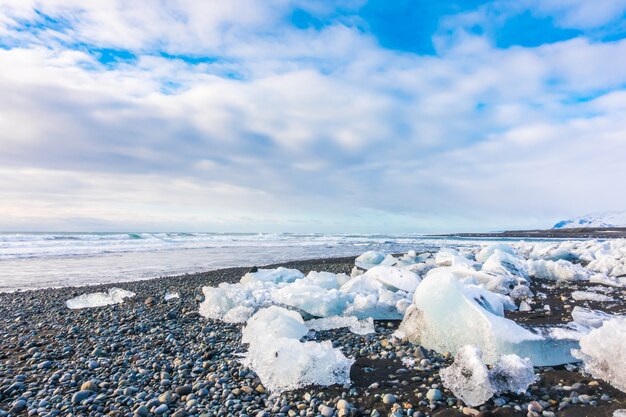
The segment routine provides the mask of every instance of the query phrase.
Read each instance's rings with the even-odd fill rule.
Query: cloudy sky
[[[491,230],[551,226],[557,219],[589,212],[626,209],[626,0],[397,1],[219,0],[0,0],[0,230],[121,230],[407,232]]]

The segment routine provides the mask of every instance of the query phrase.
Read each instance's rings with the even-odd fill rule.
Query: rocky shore
[[[507,395],[494,398],[478,409],[466,407],[441,385],[438,371],[452,363],[451,355],[436,353],[392,337],[398,321],[376,321],[376,334],[360,336],[343,329],[315,332],[314,340],[330,340],[347,355],[356,359],[351,374],[353,384],[349,386],[313,387],[272,396],[254,373],[240,364],[241,354],[247,350],[241,343],[241,326],[199,317],[198,304],[202,299],[201,287],[226,282],[237,282],[248,269],[233,268],[190,275],[93,287],[49,289],[0,294],[0,416],[269,416],[434,416],[478,415],[483,416],[612,416],[614,410],[626,408],[626,394],[597,379],[581,373],[577,366],[536,368],[539,379],[524,395]],[[65,306],[66,300],[82,293],[105,290],[113,286],[134,292],[136,296],[121,304],[72,311]],[[561,321],[576,303],[563,304],[571,292],[580,289],[581,284],[554,288],[546,302],[551,308],[550,315],[533,312],[510,316],[520,322],[532,320],[536,324]],[[292,262],[280,265],[308,272],[314,270],[349,273],[354,264],[354,257]],[[172,291],[180,296],[166,301],[164,295]]]

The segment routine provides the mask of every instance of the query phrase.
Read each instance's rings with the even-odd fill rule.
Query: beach
[[[197,306],[202,300],[201,287],[236,282],[250,269],[242,267],[140,281],[95,286],[48,289],[0,294],[0,415],[32,415],[203,416],[246,415],[250,416],[383,415],[401,415],[410,409],[413,416],[445,416],[468,415],[495,416],[525,416],[532,400],[542,408],[537,415],[582,416],[611,416],[614,409],[626,408],[626,394],[599,380],[583,374],[576,365],[535,368],[540,379],[529,387],[530,396],[511,394],[499,396],[476,408],[465,407],[442,385],[437,371],[453,363],[450,355],[430,351],[392,336],[400,321],[375,321],[375,334],[356,335],[344,328],[317,332],[315,340],[329,340],[347,356],[356,359],[351,371],[351,386],[308,387],[273,395],[267,391],[256,374],[242,365],[240,360],[247,347],[241,343],[241,324],[230,324],[200,317]],[[66,308],[66,300],[83,293],[105,290],[113,286],[134,292],[136,296],[116,305],[74,310]],[[532,319],[533,324],[563,320],[569,310],[563,309],[559,298],[584,287],[586,282],[558,287],[545,303],[553,305],[551,315],[515,313],[510,316],[521,322]],[[305,274],[310,271],[349,273],[354,264],[354,257],[299,261],[267,266],[296,268]],[[165,301],[165,293],[176,292],[180,297]],[[416,363],[409,367],[403,358],[413,358]],[[625,313],[623,304],[614,313]]]

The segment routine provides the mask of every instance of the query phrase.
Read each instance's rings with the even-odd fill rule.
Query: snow
[[[419,275],[409,270],[397,268],[399,267],[379,265],[371,268],[364,275],[364,276],[375,279],[380,282],[393,291],[402,290],[411,293],[415,291],[421,279],[420,279]]]
[[[626,392],[626,317],[622,316],[613,318],[604,322],[601,327],[593,330],[580,339],[580,350],[574,352],[575,356],[583,361],[585,371],[590,373],[595,378],[601,378],[622,391]]]
[[[590,272],[581,266],[562,259],[557,261],[539,259],[537,260],[528,260],[527,263],[530,276],[534,278],[543,279],[561,282],[584,281],[589,280]]]
[[[310,330],[321,331],[347,327],[353,333],[360,335],[370,334],[375,332],[374,323],[372,318],[360,320],[356,317],[352,316],[332,316],[334,317],[329,317],[309,320],[305,323]]]
[[[470,345],[466,345],[460,348],[452,365],[440,371],[440,375],[444,386],[452,391],[454,395],[470,406],[477,406],[483,404],[495,394],[501,394],[507,392],[514,392],[520,394],[526,391],[529,385],[537,379],[531,361],[513,354],[501,356],[490,370],[483,361],[480,349]]]
[[[615,302],[616,300],[612,297],[594,292],[588,291],[574,291],[571,295],[574,300],[581,301],[587,301],[608,302]]]
[[[324,386],[350,383],[350,368],[355,361],[344,356],[340,350],[332,347],[332,342],[299,342],[300,338],[308,333],[308,328],[298,313],[276,306],[272,306],[259,311],[249,319],[242,331],[242,342],[250,344],[243,363],[254,370],[265,387],[274,393],[278,393],[303,387],[314,384]]]
[[[362,269],[367,270],[374,266],[379,265],[384,260],[386,256],[382,253],[377,251],[368,251],[358,256],[355,260],[355,265]]]
[[[98,292],[83,294],[66,301],[66,306],[71,309],[77,309],[98,307],[115,304],[122,304],[125,298],[131,298],[137,295],[133,292],[115,287],[109,289],[107,293],[103,292]]]
[[[533,332],[500,315],[503,308],[502,300],[493,298],[492,293],[477,286],[464,285],[451,273],[444,271],[437,273],[431,272],[418,287],[413,298],[413,305],[409,307],[398,331],[415,343],[419,343],[428,349],[433,349],[439,352],[456,352],[464,345],[471,344],[479,348],[484,354],[486,363],[494,363],[502,354],[517,354],[524,357],[528,357],[538,366],[562,364],[574,361],[569,352],[577,343],[573,340],[554,340]]]
[[[611,212],[607,212],[587,214],[583,216],[559,221],[552,227],[555,229],[591,227],[601,228],[606,227],[626,227],[626,211],[615,211]]]

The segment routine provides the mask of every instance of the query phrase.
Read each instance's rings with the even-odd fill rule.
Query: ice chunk
[[[464,285],[451,273],[443,272],[438,274],[430,274],[420,283],[413,297],[413,305],[408,309],[400,329],[412,342],[422,344],[424,347],[442,352],[448,351],[455,353],[462,345],[471,344],[478,347],[484,354],[485,362],[494,363],[501,354],[517,354],[523,357],[529,357],[536,366],[555,365],[574,361],[569,350],[577,344],[575,340],[554,340],[529,330],[499,315],[503,305],[486,296],[487,290],[480,294],[478,287],[470,288]]]
[[[240,283],[245,284],[249,284],[255,282],[267,282],[278,283],[285,282],[289,283],[304,277],[304,276],[299,270],[280,267],[275,269],[260,269],[256,272],[251,272],[247,273],[241,278]]]
[[[594,292],[588,291],[574,291],[571,295],[574,300],[583,301],[611,302],[617,301],[612,297]]]
[[[125,298],[131,298],[137,295],[133,292],[114,287],[109,289],[108,292],[98,292],[83,294],[66,301],[66,306],[71,309],[77,309],[98,307],[115,304],[122,304]]]
[[[484,247],[480,250],[476,256],[476,262],[484,263],[496,250],[514,255],[515,253],[512,247],[506,244],[500,243],[491,244]]]
[[[564,260],[555,261],[539,259],[540,260],[527,260],[529,274],[531,277],[562,282],[582,281],[588,280],[590,275],[589,271],[579,265],[572,264],[571,262]]]
[[[494,395],[508,392],[523,393],[536,379],[532,363],[529,359],[523,359],[513,354],[501,356],[490,371],[482,360],[482,352],[474,346],[467,345],[460,348],[452,365],[440,371],[440,375],[444,386],[452,391],[454,395],[470,406],[477,406],[484,403]]]
[[[511,253],[496,249],[492,254],[484,263],[481,270],[485,272],[490,272],[499,275],[508,275],[520,278],[524,280],[528,278],[528,270],[525,261],[521,258]]]
[[[275,306],[265,309],[259,310],[255,315],[251,317],[242,331],[242,341],[249,344],[249,349],[243,361],[244,365],[252,368],[259,377],[263,385],[271,391],[277,393],[287,390],[295,389],[313,384],[325,386],[350,383],[350,368],[355,361],[344,356],[340,350],[332,347],[332,342],[326,341],[320,343],[312,342],[303,343],[298,340],[308,332],[300,314]]]
[[[444,369],[440,370],[440,375],[443,385],[451,391],[455,396],[463,401],[468,405],[473,406],[481,405],[492,397],[496,393],[490,382],[489,370],[482,360],[482,352],[474,346],[467,345],[459,348],[452,365]]]
[[[371,318],[360,320],[356,317],[352,316],[335,316],[331,317],[308,320],[305,323],[310,330],[320,331],[348,327],[351,332],[360,335],[370,334],[375,332],[373,319]]]
[[[374,266],[379,265],[385,258],[385,254],[377,251],[367,251],[355,259],[355,265],[362,269],[367,270]]]
[[[169,292],[164,295],[164,300],[167,301],[180,298],[179,294],[176,292]]]
[[[626,409],[618,409],[613,412],[613,417],[626,417]]]
[[[407,308],[411,303],[409,293],[402,291],[391,291],[383,284],[379,281],[365,275],[361,275],[352,279],[341,287],[340,292],[344,294],[348,299],[348,304],[343,315],[353,315],[361,319],[371,317],[375,319],[386,319],[393,320],[402,318]]]
[[[599,284],[606,285],[614,287],[626,287],[626,277],[610,277],[605,274],[601,273],[595,273],[589,278],[589,282]]]
[[[415,273],[408,270],[390,266],[379,265],[371,268],[364,275],[370,278],[376,279],[392,290],[402,290],[411,293],[413,293],[417,287],[420,281],[420,277]]]
[[[571,313],[573,318],[574,322],[582,326],[590,329],[594,328],[598,328],[606,321],[612,318],[613,316],[602,311],[589,309],[578,306],[575,306]]]
[[[253,312],[262,307],[268,306],[274,304],[271,294],[276,288],[276,284],[270,282],[256,281],[245,285],[222,283],[217,287],[202,287],[205,299],[199,306],[199,314],[206,318],[223,320],[228,322],[237,323],[244,322]],[[229,310],[236,309],[233,313],[229,314]]]
[[[475,262],[456,253],[449,250],[441,250],[436,254],[435,259],[435,264],[438,266],[463,266],[472,267],[475,263]]]
[[[585,370],[591,374],[596,378],[601,378],[622,391],[626,392],[626,317],[616,317],[604,322],[601,327],[593,330],[580,338],[580,350],[574,352],[574,355],[583,361]]]
[[[491,383],[495,390],[496,394],[507,392],[512,392],[520,394],[525,392],[530,385],[537,380],[532,363],[528,358],[524,359],[514,354],[502,355],[490,371],[490,377]]]
[[[303,280],[299,280],[285,287],[275,290],[272,294],[273,300],[277,303],[292,306],[300,309],[313,316],[322,317],[341,315],[344,311],[348,302],[348,297],[337,289],[328,289],[308,283]]]
[[[473,268],[466,265],[457,265],[455,266],[435,268],[428,271],[428,274],[437,274],[443,271],[450,272],[459,278],[473,278],[476,284],[482,284],[487,290],[503,294],[508,294],[514,288],[519,285],[520,282],[525,283],[525,280],[511,275],[498,274],[484,271],[477,271]]]

